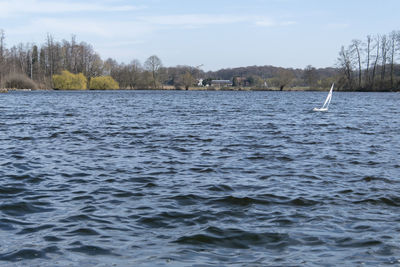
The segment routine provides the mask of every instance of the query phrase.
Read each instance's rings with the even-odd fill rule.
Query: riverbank
[[[64,90],[56,89],[0,89],[0,93],[5,93],[13,91],[116,91],[120,90],[125,91],[178,91],[267,91],[304,92],[322,92],[329,91],[329,88],[322,88],[300,87],[289,87],[282,90],[276,87],[261,88],[255,87],[189,87],[188,89],[178,88],[174,86],[164,86],[159,88],[140,88],[128,89],[124,88],[120,89],[104,89],[100,90],[84,89],[62,89]],[[399,91],[381,90],[351,90],[342,89],[334,91],[349,92],[397,92]]]

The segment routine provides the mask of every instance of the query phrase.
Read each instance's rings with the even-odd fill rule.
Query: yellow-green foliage
[[[87,88],[87,78],[81,73],[77,74],[73,74],[70,72],[65,70],[59,75],[53,75],[53,78],[54,88],[62,90],[86,90]]]
[[[119,84],[110,76],[102,76],[100,77],[93,77],[90,81],[90,83],[89,88],[93,90],[98,90],[115,89],[119,89]]]

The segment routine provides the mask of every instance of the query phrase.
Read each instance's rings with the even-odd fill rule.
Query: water
[[[9,266],[268,266],[396,265],[400,264],[400,160],[400,93],[335,93],[328,113],[311,112],[315,106],[321,106],[327,93],[309,92],[251,92],[121,91],[116,92],[11,92],[0,96],[0,265]]]

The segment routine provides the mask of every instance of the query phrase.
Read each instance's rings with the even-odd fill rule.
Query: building
[[[211,86],[219,87],[223,87],[232,86],[232,82],[229,80],[212,80],[211,82]]]
[[[247,87],[245,86],[250,86],[249,80],[248,79],[244,77],[239,77],[237,76],[233,78],[233,86],[242,86]]]

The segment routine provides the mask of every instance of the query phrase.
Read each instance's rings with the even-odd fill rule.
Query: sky
[[[200,66],[204,71],[258,65],[270,65],[283,67],[304,68],[308,65],[316,67],[334,67],[342,44],[347,47],[353,39],[365,39],[366,35],[383,34],[400,29],[400,0],[368,0],[129,0],[69,0],[0,0],[0,28],[5,31],[7,48],[21,43],[34,43],[38,45],[44,44],[47,34],[53,35],[56,40],[70,40],[74,34],[78,42],[83,41],[91,44],[103,59],[112,58],[120,62],[128,63],[135,59],[144,62],[150,55],[157,55],[165,66],[187,65],[192,66]]]

